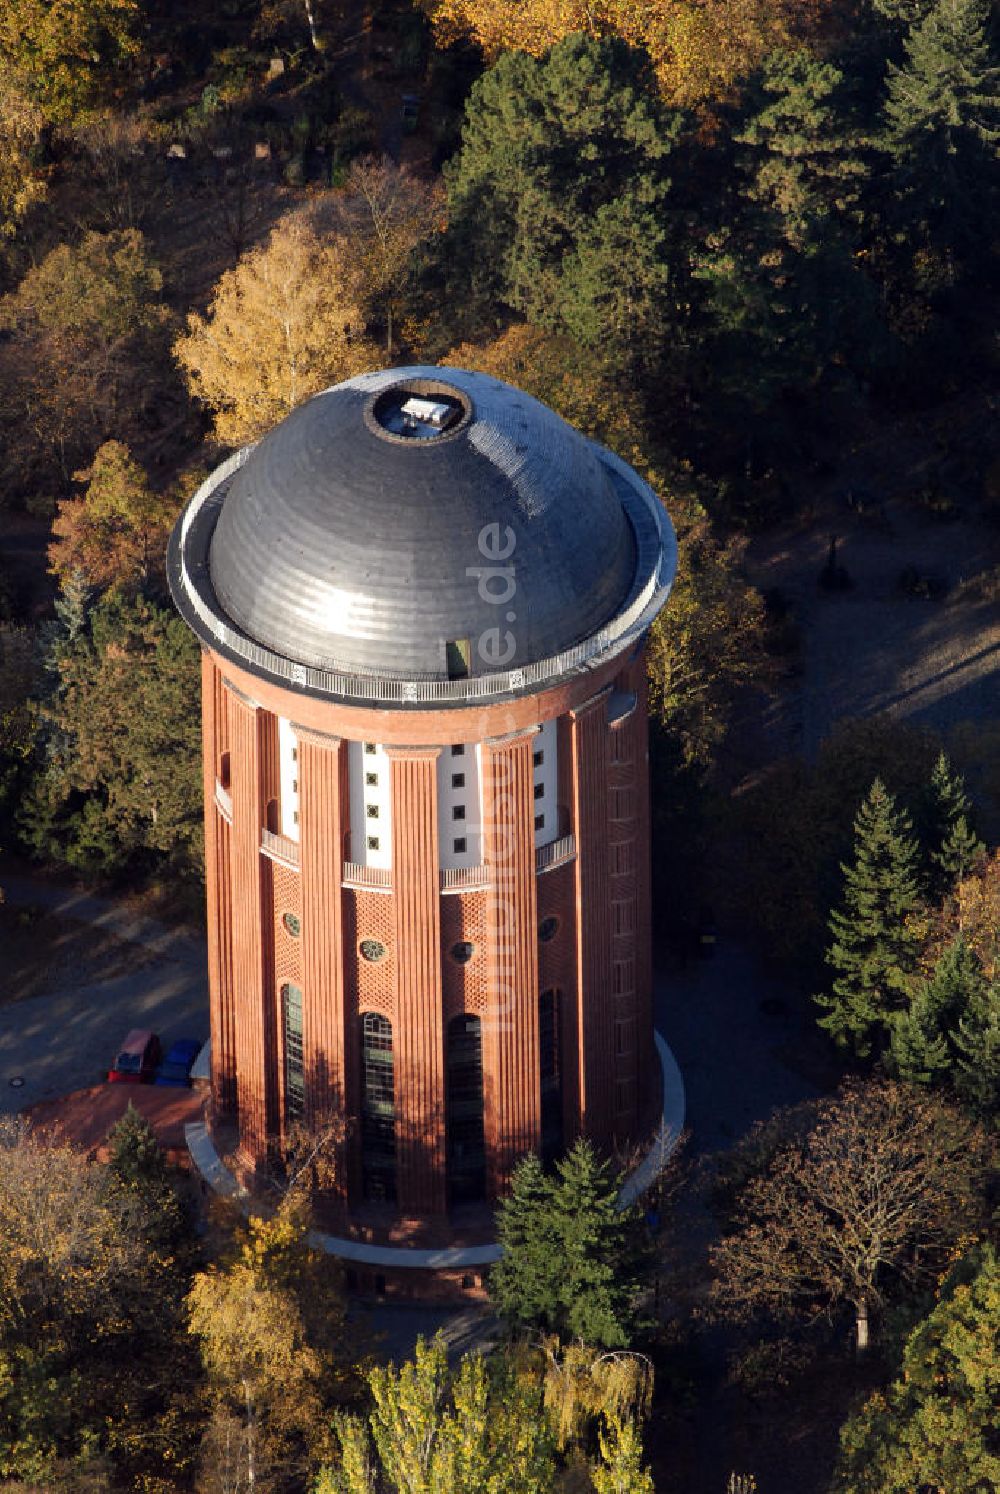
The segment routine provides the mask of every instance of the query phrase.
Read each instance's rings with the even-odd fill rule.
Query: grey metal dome
[[[316,668],[347,668],[396,678],[448,678],[448,644],[467,645],[469,677],[490,672],[501,653],[506,667],[522,666],[558,653],[591,634],[614,615],[633,585],[637,547],[625,512],[595,446],[534,398],[484,375],[443,367],[388,370],[350,380],[310,399],[264,438],[231,482],[212,538],[208,560],[212,586],[224,612],[250,637],[286,659]],[[399,413],[416,398],[417,408],[438,407],[443,428]],[[509,567],[510,576],[485,577],[483,567]]]
[[[649,486],[622,459],[581,435],[536,400],[488,376],[449,368],[417,367],[382,371],[347,381],[307,401],[256,445],[235,453],[204,482],[177,521],[168,548],[168,579],[177,608],[205,644],[249,671],[300,693],[391,708],[419,708],[512,698],[590,669],[636,645],[666,600],[676,571],[676,543],[667,514]]]

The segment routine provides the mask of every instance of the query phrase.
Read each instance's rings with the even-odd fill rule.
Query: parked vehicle
[[[190,1070],[202,1046],[200,1040],[186,1039],[179,1039],[172,1044],[163,1061],[156,1070],[154,1081],[155,1085],[186,1087],[190,1086]]]
[[[151,1083],[160,1057],[160,1044],[158,1035],[146,1029],[132,1029],[126,1036],[116,1059],[107,1076],[109,1082],[134,1082]]]

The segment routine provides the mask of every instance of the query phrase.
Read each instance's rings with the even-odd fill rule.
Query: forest
[[[211,469],[314,393],[356,372],[393,363],[460,364],[518,384],[634,465],[661,495],[678,535],[681,570],[648,646],[657,965],[682,970],[719,926],[795,990],[812,1038],[799,1054],[815,1098],[779,1108],[718,1151],[685,1143],[641,1208],[615,1208],[622,1158],[577,1145],[550,1174],[527,1157],[496,1220],[506,1254],[487,1282],[497,1328],[489,1353],[453,1354],[434,1336],[393,1364],[334,1264],[310,1245],[307,1193],[286,1165],[265,1218],[205,1205],[131,1110],[93,1161],[7,1117],[0,1133],[0,1478],[10,1490],[309,1491],[331,1494],[984,1494],[1000,1485],[1000,1272],[996,1252],[1000,1031],[1000,710],[941,722],[845,713],[813,751],[774,752],[755,726],[811,664],[789,596],[753,583],[750,550],[809,517],[867,431],[898,452],[919,432],[934,442],[934,461],[901,500],[944,535],[972,525],[990,559],[958,587],[986,610],[1000,601],[995,285],[1000,81],[997,10],[984,0],[512,0],[6,0],[0,11],[0,889],[8,864],[132,894],[179,923],[204,918],[198,649],[165,588],[165,541],[182,506]],[[837,526],[889,527],[884,495],[848,484]],[[845,595],[855,582],[834,537],[809,590]],[[899,606],[934,606],[935,572],[902,570]]]

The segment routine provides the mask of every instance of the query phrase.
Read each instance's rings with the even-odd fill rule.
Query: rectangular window
[[[544,750],[540,749],[533,752],[533,763],[535,768],[542,766],[544,761]]]
[[[544,829],[545,822],[545,818],[544,814],[535,815],[534,824],[535,830],[538,831]]]
[[[367,741],[364,745],[364,753],[368,755],[375,755],[376,751],[376,744]]]
[[[450,750],[452,756],[463,756],[465,751],[464,744],[453,744]]]
[[[453,841],[453,849],[456,854],[462,854],[466,852],[467,842],[465,837],[456,837]]]
[[[452,807],[452,819],[458,821],[464,820],[466,815],[465,806],[457,805]]]
[[[293,747],[291,751],[291,762],[296,763],[298,759],[298,751],[297,747]]]
[[[366,816],[370,819],[377,819],[379,816],[379,805],[370,803],[366,805]]]
[[[368,836],[366,842],[368,851],[378,851],[380,848],[380,840],[378,836]]]
[[[293,793],[298,793],[299,787],[297,779],[293,779],[291,787]]]
[[[374,772],[366,772],[365,777],[365,785],[371,787],[377,787],[378,783],[378,775]]]
[[[452,680],[466,678],[469,673],[471,652],[469,639],[447,640],[446,647],[446,661],[448,678]]]
[[[293,811],[293,823],[298,825],[299,821],[299,811]]]
[[[541,799],[544,795],[544,785],[540,783],[534,786],[534,799]]]
[[[302,1115],[304,1107],[304,1082],[302,1004],[302,991],[297,987],[287,983],[281,990],[283,1010],[285,1077],[285,1112],[287,1121],[295,1120]]]
[[[453,773],[451,776],[451,784],[453,788],[463,788],[465,785],[465,773]]]

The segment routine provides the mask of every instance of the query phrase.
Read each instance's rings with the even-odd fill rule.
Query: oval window
[[[374,939],[365,939],[360,942],[360,953],[365,960],[371,962],[377,962],[383,959],[386,953],[386,947],[381,941]]]
[[[466,941],[460,941],[453,945],[451,949],[451,956],[458,964],[465,964],[470,960],[474,952],[475,945],[470,942]]]
[[[538,934],[539,940],[543,942],[548,942],[553,939],[557,932],[559,927],[559,920],[553,916],[548,916],[541,921],[539,925]]]
[[[282,922],[285,929],[290,936],[294,938],[299,938],[301,931],[301,922],[298,916],[291,912],[285,912],[282,918]]]

